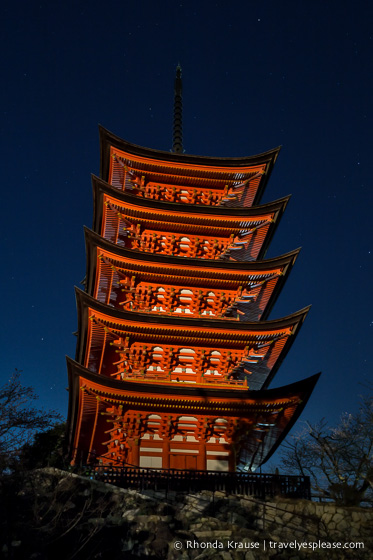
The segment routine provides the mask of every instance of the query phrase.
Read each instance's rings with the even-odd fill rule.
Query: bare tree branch
[[[329,427],[326,421],[322,420],[317,424],[307,424],[305,429],[291,438],[283,445],[282,462],[284,467],[292,472],[310,476],[313,488],[319,493],[331,498],[344,505],[357,505],[363,500],[373,495],[373,396],[363,398],[360,406],[356,414],[344,414],[336,427]]]
[[[34,401],[38,398],[32,387],[22,386],[20,378],[20,372],[16,370],[10,377],[8,381],[4,386],[0,387],[0,472],[9,466],[9,461],[17,456],[20,450],[26,443],[30,443],[37,432],[43,431],[54,425],[57,421],[61,421],[61,416],[56,412],[52,410],[47,411],[33,406]]]

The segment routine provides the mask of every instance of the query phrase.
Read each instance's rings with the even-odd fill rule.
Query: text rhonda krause
[[[209,548],[218,549],[230,549],[237,548],[244,549],[259,549],[261,543],[257,542],[228,541],[224,542],[218,540],[206,542],[200,542],[193,540],[187,540],[186,543],[186,548],[195,549],[205,549]]]
[[[291,542],[280,542],[269,540],[268,541],[264,540],[262,544],[264,549],[268,548],[287,549],[287,548],[300,550],[305,549],[310,549],[314,550],[319,549],[364,549],[364,542],[351,542],[343,543],[338,541],[334,542],[315,541],[307,542],[289,541]],[[226,541],[222,542],[217,540],[208,542],[201,542],[189,540],[186,543],[186,548],[195,549],[205,549],[209,548],[216,549],[259,549],[261,544],[260,542],[256,541],[251,542],[247,541]]]

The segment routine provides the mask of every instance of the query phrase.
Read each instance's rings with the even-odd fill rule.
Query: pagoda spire
[[[176,69],[176,75],[174,85],[174,111],[173,134],[173,143],[172,152],[177,153],[183,153],[182,136],[182,69],[179,63]]]

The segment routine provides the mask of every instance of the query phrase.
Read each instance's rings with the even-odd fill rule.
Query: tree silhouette
[[[336,427],[329,427],[325,420],[313,425],[308,423],[304,431],[293,436],[283,445],[282,462],[285,469],[310,476],[313,488],[321,495],[335,500],[339,504],[348,506],[357,505],[373,496],[373,396],[363,398],[356,414],[344,414]]]
[[[36,433],[45,431],[61,420],[61,416],[56,412],[52,410],[46,410],[35,407],[34,403],[38,398],[32,387],[22,385],[20,377],[20,371],[16,370],[11,376],[7,383],[0,388],[0,473],[12,467],[20,456],[21,449],[27,444],[31,444]]]

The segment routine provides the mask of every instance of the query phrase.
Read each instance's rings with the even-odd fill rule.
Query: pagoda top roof
[[[146,160],[151,160],[157,163],[162,163],[166,165],[170,163],[188,164],[193,167],[210,168],[217,167],[228,172],[232,168],[248,168],[259,165],[267,164],[267,174],[272,168],[278,156],[281,146],[275,148],[257,155],[241,157],[216,157],[192,155],[182,153],[162,151],[143,147],[126,141],[99,125],[99,129],[101,149],[101,162],[100,175],[103,179],[108,176],[109,164],[110,148],[113,147],[123,152],[137,161],[141,159]]]

